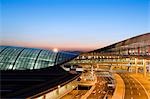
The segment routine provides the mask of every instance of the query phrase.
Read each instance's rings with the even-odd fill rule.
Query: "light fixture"
[[[60,88],[60,85],[58,85],[58,88]]]
[[[54,47],[53,52],[57,53],[59,51],[57,50],[59,49],[55,48]]]

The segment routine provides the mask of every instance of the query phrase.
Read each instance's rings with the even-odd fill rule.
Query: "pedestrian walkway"
[[[87,93],[87,90],[74,90],[64,96],[59,99],[81,99],[82,95],[83,95]]]
[[[116,86],[115,91],[112,97],[112,99],[124,99],[125,91],[125,87],[123,79],[117,74],[114,74],[114,78],[116,79]]]
[[[147,76],[145,78],[143,74],[139,73],[137,74],[129,74],[134,78],[135,78],[143,85],[146,90],[148,95],[149,95],[149,99],[150,97],[150,74],[147,74]]]

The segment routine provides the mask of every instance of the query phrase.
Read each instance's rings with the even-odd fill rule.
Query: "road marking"
[[[142,93],[139,93],[139,97],[141,94]]]
[[[131,96],[133,93],[133,91],[131,91]]]
[[[133,99],[133,97],[130,98]]]

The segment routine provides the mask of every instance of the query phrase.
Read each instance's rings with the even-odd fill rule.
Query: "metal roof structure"
[[[150,53],[150,33],[147,33],[140,35],[124,40],[110,45],[102,48],[91,51],[88,53],[101,53],[105,54],[105,53],[109,54],[122,55],[148,55],[149,57]]]
[[[37,69],[44,68],[61,64],[70,60],[78,56],[77,54],[65,52],[60,51],[56,52],[55,52],[51,50],[47,50],[31,48],[18,47],[10,46],[0,46],[0,70],[22,70],[33,69]]]

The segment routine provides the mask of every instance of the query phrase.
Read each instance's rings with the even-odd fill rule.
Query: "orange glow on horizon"
[[[55,48],[54,47],[53,52],[57,53],[59,51],[57,50],[59,49]]]
[[[19,41],[11,40],[13,41],[9,40],[11,41],[2,41],[0,45],[4,45],[15,46],[30,47],[36,48],[51,49],[51,50],[55,48],[62,50],[75,51],[89,51],[94,50],[105,46],[103,45],[105,44],[101,44],[101,47],[100,45],[92,44],[87,45],[79,43],[73,42],[72,44],[71,42],[58,44],[51,44],[44,42],[35,42],[37,43],[33,42],[34,43],[30,42],[31,43],[27,42]]]

